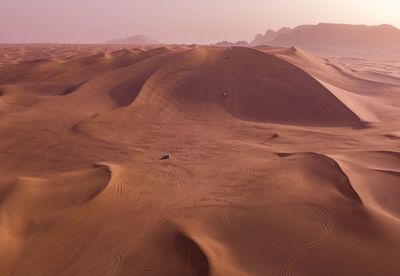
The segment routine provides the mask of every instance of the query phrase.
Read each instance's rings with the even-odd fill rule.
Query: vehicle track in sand
[[[315,210],[316,212],[321,214],[321,217],[316,214],[312,214],[309,218],[321,226],[321,234],[319,238],[313,241],[308,243],[303,246],[296,249],[291,257],[287,261],[283,266],[280,276],[288,276],[295,275],[292,272],[294,266],[301,258],[307,254],[307,250],[317,247],[321,246],[329,241],[334,234],[335,220],[332,212],[327,208],[320,204],[315,203],[311,202],[297,202],[296,205],[309,207]]]
[[[118,178],[120,179],[115,180],[113,187],[114,185],[114,194],[116,198],[117,199],[121,198],[122,194],[123,196],[123,192],[124,180],[122,178]]]
[[[320,230],[318,236],[311,240],[307,241],[282,244],[282,243],[270,240],[265,242],[265,246],[287,251],[293,254],[283,266],[281,275],[289,275],[292,268],[295,264],[303,255],[307,254],[307,250],[321,246],[329,241],[334,234],[335,224],[334,216],[332,212],[321,204],[310,202],[295,202],[283,205],[269,206],[265,206],[269,211],[267,212],[277,213],[282,212],[288,214],[292,213],[295,214],[299,211],[303,221],[307,221],[308,225],[313,228],[317,227]],[[245,212],[247,216],[262,217],[258,212],[264,208],[262,206],[256,207],[227,205],[223,207],[222,216],[222,220],[227,224],[229,224],[231,229],[236,229],[236,233],[241,237],[241,241],[247,253],[247,259],[257,268],[264,273],[268,273],[268,269],[265,265],[265,261],[260,259],[258,256],[253,254],[251,248],[247,245],[247,241],[258,237],[239,228],[238,228],[232,217],[233,214],[238,212]]]
[[[10,276],[21,276],[23,275],[23,271],[24,265],[23,263],[19,263],[19,264],[14,265],[14,267],[10,274]]]

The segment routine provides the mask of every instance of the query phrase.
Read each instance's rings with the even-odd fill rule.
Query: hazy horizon
[[[268,29],[278,29],[282,27],[292,27],[303,24],[334,23],[376,25],[389,24],[400,27],[400,17],[396,14],[400,9],[400,2],[392,0],[383,0],[379,1],[369,0],[365,1],[357,0],[349,1],[341,0],[323,3],[318,0],[284,0],[279,2],[267,0],[237,1],[222,0],[218,1],[205,0],[201,2],[197,1],[170,0],[161,2],[154,0],[145,1],[127,0],[106,0],[101,2],[93,0],[75,0],[65,1],[39,0],[34,2],[27,0],[1,0],[0,5],[0,43],[101,43],[113,39],[122,38],[138,34],[143,34],[156,39],[164,43],[213,43],[224,40],[232,41],[243,40],[252,40],[257,33],[263,33]]]

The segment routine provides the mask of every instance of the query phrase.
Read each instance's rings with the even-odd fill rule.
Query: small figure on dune
[[[279,138],[279,134],[275,133],[274,132],[270,138],[271,139]]]
[[[162,160],[166,160],[170,158],[169,154],[165,153],[167,154],[165,154],[159,159]]]
[[[232,46],[228,47],[229,54],[224,58],[229,59],[229,55],[230,55],[232,51],[232,47],[230,47]]]

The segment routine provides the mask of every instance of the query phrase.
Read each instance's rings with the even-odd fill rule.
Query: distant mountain
[[[225,41],[221,41],[223,42],[219,42],[214,45],[220,47],[238,46],[249,46],[248,42],[246,41],[238,41],[234,43],[233,42]]]
[[[123,44],[142,45],[156,45],[161,43],[155,39],[142,35],[138,34],[140,35],[135,35],[127,38],[119,39],[112,40],[107,42],[109,44]]]
[[[277,37],[282,34],[287,34],[293,31],[292,29],[284,27],[277,31],[276,32],[270,29],[266,31],[264,35],[262,34],[257,34],[255,38],[251,43],[252,45],[256,45],[256,46],[265,44],[273,40]]]
[[[317,25],[302,25],[293,29],[283,28],[277,32],[269,31],[264,35],[257,35],[251,44],[256,46],[261,45],[265,45],[286,47],[290,47],[295,45],[309,51],[336,53],[356,51],[361,52],[378,52],[387,54],[394,53],[400,53],[400,29],[390,25],[369,26],[363,25],[333,24],[325,23],[321,23]]]

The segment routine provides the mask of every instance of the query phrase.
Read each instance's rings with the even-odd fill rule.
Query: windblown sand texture
[[[400,78],[395,75],[363,69],[359,62],[357,69],[312,55],[296,47],[286,49],[267,47],[245,48],[190,47],[182,46],[151,48],[119,48],[115,46],[85,46],[19,45],[0,47],[0,245],[0,275],[305,275],[400,275]],[[159,160],[166,152],[171,158]]]

